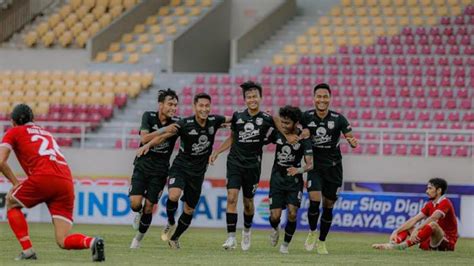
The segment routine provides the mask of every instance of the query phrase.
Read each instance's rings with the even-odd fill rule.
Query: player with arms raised
[[[30,239],[27,222],[20,208],[31,208],[41,203],[46,203],[51,215],[55,233],[56,242],[62,249],[92,249],[92,261],[105,261],[103,238],[97,237],[91,237],[77,233],[70,233],[73,224],[74,192],[73,180],[70,169],[55,140],[51,134],[33,123],[33,113],[30,107],[24,104],[20,104],[14,107],[11,117],[13,126],[4,136],[0,146],[0,171],[14,184],[7,196],[7,217],[11,228],[23,249],[16,260],[36,260],[37,258]],[[20,183],[8,165],[7,161],[11,151],[14,151],[28,178]]]
[[[454,208],[452,202],[447,198],[445,194],[447,190],[447,183],[444,179],[438,178],[433,178],[428,181],[426,192],[430,201],[426,203],[419,214],[411,218],[398,228],[391,234],[389,243],[379,244],[375,244],[371,247],[378,249],[394,249],[403,250],[412,246],[419,244],[419,248],[425,250],[454,251],[456,243],[458,238],[457,221]],[[419,222],[422,222],[417,226],[415,225]]]

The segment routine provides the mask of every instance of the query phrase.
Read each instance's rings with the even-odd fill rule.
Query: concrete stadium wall
[[[76,70],[83,69],[90,63],[86,51],[82,49],[4,49],[0,49],[0,69],[17,70],[15,69],[28,70],[67,70],[72,69]]]
[[[372,182],[409,183],[417,183],[424,184],[430,177],[442,177],[447,179],[450,184],[474,184],[474,158],[437,158],[382,156],[353,156],[348,155],[343,158],[345,181]],[[63,148],[65,155],[75,176],[130,177],[133,168],[134,150],[127,151],[100,149],[71,149]],[[225,179],[227,154],[221,154],[214,166],[209,166],[206,176],[212,178]],[[270,176],[274,155],[270,153],[264,153],[261,180],[268,180]],[[9,161],[12,165],[15,172],[24,175],[13,155]]]
[[[170,0],[145,0],[137,5],[120,16],[120,18],[99,32],[89,40],[86,47],[89,53],[90,59],[94,59],[99,51],[107,50],[111,42],[119,40],[123,34],[132,31],[136,24],[144,22],[148,16],[157,13],[160,7],[169,4]]]
[[[173,72],[227,72],[229,68],[230,38],[229,34],[230,26],[230,15],[231,1],[225,0],[220,3],[204,17],[183,33],[172,42],[170,47],[171,51],[167,69]]]
[[[247,53],[254,49],[266,40],[277,30],[296,14],[296,0],[287,0],[285,1],[280,1],[280,5],[275,5],[271,11],[267,13],[265,17],[261,18],[261,20],[248,30],[243,32],[231,40],[231,66],[233,66],[239,62]]]
[[[240,36],[248,31],[252,28],[276,8],[287,0],[261,0],[257,1],[253,0],[232,0],[231,10],[231,37],[234,38]]]

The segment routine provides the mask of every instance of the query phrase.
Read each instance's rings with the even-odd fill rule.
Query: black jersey
[[[140,157],[136,157],[134,161],[134,166],[138,169],[147,172],[168,171],[169,164],[170,158],[174,148],[177,136],[172,136],[162,143],[158,145],[151,148],[148,153]],[[148,111],[143,113],[140,129],[140,131],[146,131],[149,133],[156,131],[160,128],[165,127],[169,125],[178,121],[179,119],[178,117],[174,117],[170,119],[164,124],[161,123],[158,112]],[[141,143],[140,147],[144,145]]]
[[[310,139],[302,139],[296,143],[292,144],[288,143],[284,135],[276,130],[269,136],[269,142],[276,144],[275,157],[274,161],[273,168],[281,168],[285,170],[290,167],[294,167],[298,168],[301,166],[301,162],[304,156],[312,156],[313,152]]]
[[[341,162],[342,157],[339,145],[340,137],[341,133],[345,134],[352,131],[350,124],[342,114],[329,110],[328,114],[322,119],[318,117],[314,109],[304,112],[301,123],[303,127],[309,129],[311,136],[311,140],[313,148],[314,165],[315,169],[319,166],[330,166]]]
[[[229,162],[241,167],[250,168],[256,167],[261,164],[262,148],[267,137],[272,131],[274,127],[274,123],[272,118],[268,113],[260,112],[253,116],[248,113],[248,108],[243,111],[234,112],[231,122],[231,128],[233,135],[233,142],[228,157]]]
[[[194,176],[203,176],[207,168],[209,156],[212,152],[215,136],[217,131],[225,121],[225,117],[217,115],[209,115],[206,122],[205,126],[201,127],[197,122],[194,116],[184,118],[177,122],[180,127],[177,134],[180,138],[180,147],[179,152],[172,165],[178,165],[185,171]]]

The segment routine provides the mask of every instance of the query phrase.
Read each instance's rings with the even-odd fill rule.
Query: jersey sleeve
[[[140,131],[144,131],[151,132],[151,129],[149,121],[149,114],[148,112],[144,112],[142,116],[141,124],[140,129]]]
[[[350,124],[346,118],[344,116],[340,115],[340,116],[341,130],[343,134],[346,134],[352,131],[351,125]]]
[[[7,134],[4,135],[0,144],[0,146],[5,147],[11,150],[13,150],[16,145],[16,136],[18,135],[17,128],[19,127],[14,127],[12,128],[5,133]]]
[[[304,113],[302,114],[304,115],[302,115],[300,123],[304,129],[308,128],[308,116],[306,112]]]
[[[307,156],[313,156],[313,152],[312,145],[310,139],[303,139],[302,141],[301,139],[302,146],[304,150],[304,155]]]
[[[277,135],[277,131],[275,130],[274,129],[266,139],[265,137],[264,144],[266,145],[272,143],[276,143]]]
[[[429,212],[430,214],[430,202],[428,202],[428,204],[427,202],[421,210],[422,213],[427,217],[431,216],[430,215]]]
[[[234,133],[236,129],[237,116],[237,112],[234,112],[232,116],[231,123],[231,129]]]
[[[176,133],[177,136],[181,136],[184,132],[185,130],[184,128],[186,123],[186,119],[183,118],[179,120],[175,123],[178,125],[178,129]]]
[[[216,119],[215,126],[216,129],[220,128],[222,125],[223,124],[224,124],[226,119],[225,116],[216,115],[215,118]]]
[[[443,211],[443,216],[447,216],[445,215],[448,214],[451,209],[451,205],[448,199],[443,199],[439,204],[437,210],[441,211],[442,213]]]

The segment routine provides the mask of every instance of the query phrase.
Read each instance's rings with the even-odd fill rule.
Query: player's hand
[[[231,125],[230,121],[229,123],[223,123],[221,126],[221,128],[225,128],[230,129]]]
[[[172,124],[166,127],[165,131],[166,133],[175,134],[178,130],[180,128],[179,125],[178,126],[175,122],[174,124]]]
[[[346,139],[352,148],[356,148],[358,145],[358,139],[357,139],[354,137],[346,137]]]
[[[219,154],[215,152],[212,152],[211,156],[209,158],[209,163],[210,165],[214,165],[214,163],[217,159]]]
[[[294,176],[298,174],[298,168],[292,167],[288,168],[287,167],[287,172],[288,176]]]
[[[286,137],[288,143],[292,144],[296,144],[300,139],[301,138],[297,135],[295,134],[292,134],[284,136]]]
[[[413,242],[415,242],[419,240],[417,236],[418,235],[418,231],[416,228],[411,234],[409,237],[409,240]]]
[[[147,144],[144,145],[137,150],[136,155],[138,157],[140,157],[147,154],[150,148],[151,147]]]
[[[397,241],[397,237],[398,233],[395,231],[393,231],[389,239],[389,242],[396,243]]]
[[[301,135],[300,133],[300,138],[302,139],[306,139],[310,137],[310,131],[307,129],[303,129]]]

